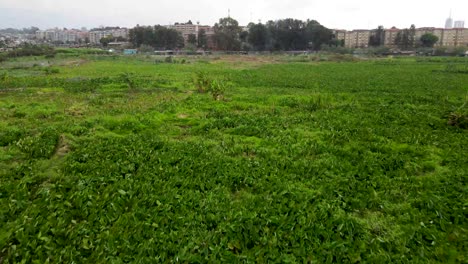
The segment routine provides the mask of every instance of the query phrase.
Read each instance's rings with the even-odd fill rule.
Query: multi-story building
[[[213,48],[214,46],[214,42],[213,38],[214,34],[214,30],[213,27],[205,25],[193,24],[187,23],[189,24],[183,24],[175,23],[177,24],[166,26],[166,27],[170,29],[173,29],[181,33],[184,39],[185,44],[188,44],[188,40],[190,35],[194,35],[198,40],[198,35],[201,30],[203,30],[204,31],[207,38],[207,44],[208,48]]]
[[[438,41],[434,46],[461,47],[468,46],[468,28],[453,28],[449,29],[430,27],[425,27],[421,28],[417,28],[415,34],[415,40],[418,41],[425,33],[430,33],[438,37]],[[367,48],[372,31],[368,30],[355,30],[351,31],[335,30],[333,32],[338,40],[344,39],[346,48]],[[395,42],[398,34],[401,30],[393,26],[392,28],[384,30],[384,46],[392,48],[396,48]]]
[[[468,46],[468,29],[458,28],[451,28],[453,29],[448,29],[444,30],[442,40],[442,45],[444,46],[455,47]]]
[[[443,45],[444,29],[440,28],[428,27],[424,27],[422,28],[418,28],[416,29],[415,40],[419,40],[423,35],[429,33],[434,35],[438,37],[438,42],[434,45],[437,46],[441,46]]]
[[[394,47],[396,46],[395,43],[397,36],[400,31],[398,28],[394,27],[392,27],[392,28],[384,30],[384,46],[390,47]]]
[[[346,37],[346,30],[336,29],[332,31],[334,32],[333,33],[336,39],[341,41],[345,41]]]
[[[78,30],[56,29],[51,29],[42,31],[38,31],[34,34],[37,40],[53,42],[74,43],[76,43],[82,41],[84,42],[87,37],[88,37],[88,33]]]
[[[461,20],[457,21],[455,21],[454,24],[454,28],[464,28],[464,24],[465,22]]]
[[[350,48],[364,48],[368,47],[370,38],[371,32],[370,30],[352,30],[354,31],[346,32],[345,37],[345,47]]]
[[[89,32],[89,39],[90,43],[97,44],[99,44],[101,39],[103,38],[110,37],[128,39],[129,35],[129,30],[126,28],[117,28],[115,29],[110,29],[94,30]]]

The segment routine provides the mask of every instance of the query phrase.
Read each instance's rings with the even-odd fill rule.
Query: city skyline
[[[312,1],[295,1],[294,4],[278,0],[270,1],[246,1],[242,0],[227,4],[219,3],[213,6],[212,1],[184,2],[175,5],[166,0],[159,1],[155,3],[143,0],[137,0],[130,3],[122,0],[92,2],[88,0],[83,0],[79,2],[46,0],[37,0],[32,3],[28,0],[0,0],[0,28],[19,28],[36,26],[42,29],[57,27],[78,28],[85,27],[90,28],[97,27],[101,25],[110,26],[133,27],[138,24],[143,25],[152,25],[159,24],[164,25],[191,20],[194,22],[199,21],[203,24],[213,25],[220,17],[227,17],[229,8],[232,17],[236,19],[243,25],[253,22],[281,19],[290,17],[300,19],[315,19],[328,28],[350,29],[371,29],[381,25],[387,28],[394,26],[400,28],[409,27],[412,23],[419,27],[443,27],[452,7],[452,20],[466,20],[466,14],[459,10],[468,10],[468,2],[459,0],[452,0],[444,3],[444,8],[423,1],[407,2],[399,0],[394,1],[392,5],[381,7],[373,6],[372,2],[365,0],[351,2],[337,1],[330,3],[320,3]],[[414,10],[421,12],[420,16],[414,14]],[[386,12],[381,12],[384,7]]]

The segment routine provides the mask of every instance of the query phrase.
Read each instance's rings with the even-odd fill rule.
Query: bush
[[[457,111],[449,114],[448,121],[448,125],[465,129],[468,129],[468,114],[458,111]]]
[[[119,75],[121,81],[127,85],[130,90],[133,90],[137,88],[136,82],[134,74],[130,73],[123,73]]]
[[[47,76],[48,75],[56,74],[60,73],[60,70],[56,68],[47,67],[49,68],[45,68],[45,70],[44,70]]]
[[[36,135],[27,137],[19,140],[16,144],[18,148],[30,158],[36,159],[45,158],[50,158],[53,154],[55,150],[59,137],[58,132],[54,129],[47,129]]]
[[[232,86],[232,84],[223,80],[213,80],[207,91],[210,92],[213,97],[214,100],[220,100],[224,99],[224,92]]]
[[[171,56],[167,56],[169,57],[166,57],[164,61],[166,62],[164,63],[173,63],[173,57]]]
[[[195,77],[194,82],[196,88],[199,93],[205,93],[209,90],[212,83],[212,79],[210,78],[206,72],[199,71],[201,72],[197,72]]]

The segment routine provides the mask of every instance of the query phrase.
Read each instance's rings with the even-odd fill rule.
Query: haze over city
[[[248,1],[244,0],[234,1],[211,1],[207,0],[193,1],[180,1],[176,3],[168,0],[155,1],[141,0],[130,1],[118,0],[93,1],[89,0],[76,1],[64,0],[0,0],[0,28],[18,28],[36,26],[41,28],[60,27],[78,28],[83,27],[96,27],[102,25],[114,25],[132,27],[138,24],[145,25],[168,24],[190,20],[212,25],[220,18],[227,16],[230,9],[231,16],[244,25],[253,22],[272,20],[283,18],[314,19],[329,28],[353,29],[360,28],[376,28],[379,24],[388,27],[395,26],[401,28],[414,24],[419,27],[431,26],[442,27],[451,9],[453,18],[457,20],[467,20],[468,1],[462,0],[449,0],[442,3],[433,1],[410,1],[396,0],[387,5],[368,0],[350,1],[341,0],[330,2],[297,0],[299,1],[263,0]]]

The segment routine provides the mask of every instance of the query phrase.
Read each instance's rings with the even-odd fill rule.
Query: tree
[[[414,24],[408,29],[404,29],[399,32],[398,33],[395,40],[395,44],[401,49],[408,50],[414,48],[416,43],[415,36],[416,38],[416,29]]]
[[[333,35],[332,31],[322,25],[318,22],[314,20],[308,20],[307,23],[306,34],[306,38],[308,42],[308,46],[314,50],[319,50],[323,44],[331,44],[333,39]]]
[[[409,46],[412,48],[414,48],[416,44],[416,29],[414,24],[412,24],[408,32],[409,36],[408,35],[409,41]]]
[[[197,36],[194,34],[189,34],[188,37],[188,43],[193,45],[197,45]]]
[[[385,31],[383,27],[384,26],[379,26],[377,29],[373,30],[369,40],[369,46],[377,47],[380,46],[384,45],[385,35]]]
[[[200,29],[198,33],[198,45],[196,45],[200,48],[206,48],[207,43],[207,39],[206,32],[204,29]]]
[[[180,48],[184,46],[184,39],[180,33],[173,29],[169,29],[165,27],[158,25],[151,27],[150,26],[144,27],[138,26],[132,29],[131,28],[129,35],[130,41],[134,47],[138,48],[142,45],[148,45],[158,49],[169,49]]]
[[[107,47],[109,43],[113,41],[114,40],[113,36],[108,36],[100,39],[100,43],[105,47]]]
[[[428,47],[432,48],[438,42],[439,38],[436,36],[430,33],[425,33],[427,34],[422,35],[420,39],[420,41],[423,47]]]
[[[249,27],[249,33],[247,39],[249,44],[251,44],[255,51],[256,50],[261,51],[265,50],[267,42],[268,35],[268,31],[265,25],[258,23],[259,24],[254,24]]]
[[[218,23],[215,24],[214,29],[215,32],[214,37],[218,49],[231,51],[240,49],[240,45],[239,36],[241,29],[239,26],[238,21],[230,17],[225,18],[221,18]]]
[[[409,30],[408,29],[404,29],[400,31],[399,31],[395,39],[395,45],[396,45],[401,49],[407,50],[410,46]]]
[[[269,32],[271,49],[276,50],[298,50],[307,49],[308,45],[308,41],[306,37],[306,23],[300,20],[290,18],[281,20],[267,22],[267,28]]]

